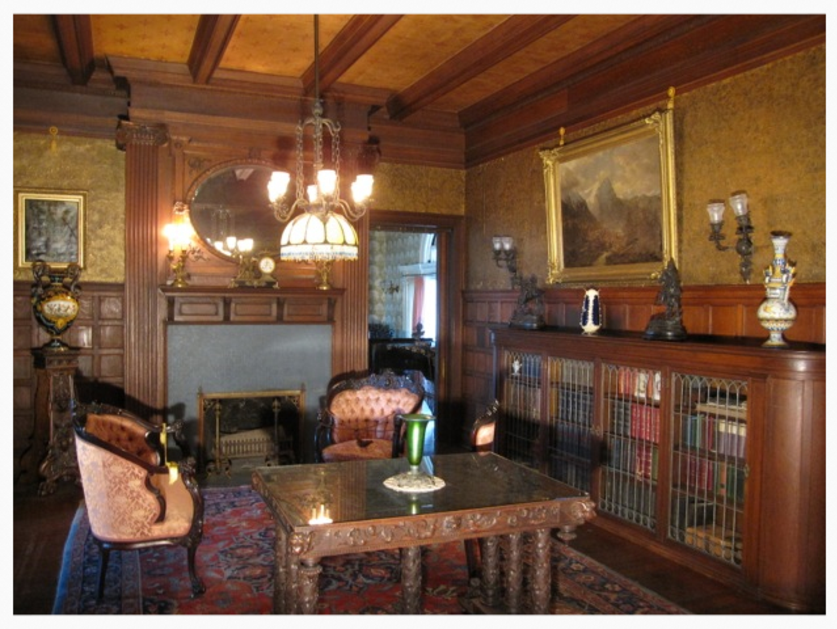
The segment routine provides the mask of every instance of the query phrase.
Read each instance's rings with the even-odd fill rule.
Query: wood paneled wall
[[[120,284],[82,283],[81,314],[65,336],[72,346],[81,348],[77,383],[80,397],[120,404],[124,395],[125,345],[124,287]],[[460,410],[466,414],[461,423],[463,444],[469,424],[493,397],[493,355],[491,329],[506,326],[517,303],[517,291],[466,291],[462,293],[463,322],[461,344],[455,338],[452,353],[456,356],[461,346],[461,372],[450,375],[462,392]],[[761,286],[706,286],[684,287],[682,300],[685,326],[689,334],[713,334],[727,336],[767,337],[755,314],[764,294]],[[33,319],[30,298],[30,283],[21,281],[14,284],[14,397],[14,454],[15,480],[19,474],[19,460],[29,445],[33,429],[34,374],[31,349],[45,343],[49,338]],[[658,290],[653,287],[607,287],[600,290],[605,313],[605,324],[608,328],[641,331],[659,307],[654,304]],[[791,297],[799,313],[797,321],[786,335],[792,341],[826,343],[825,283],[794,285]],[[578,325],[583,290],[575,289],[550,289],[545,295],[546,317],[548,325],[573,327]]]
[[[124,306],[124,288],[122,284],[81,283],[80,315],[62,338],[73,347],[79,348],[79,368],[76,384],[80,398],[122,405],[124,397],[125,341]],[[19,478],[21,457],[30,446],[34,428],[35,373],[31,348],[41,347],[50,337],[34,320],[30,298],[31,282],[14,282],[13,313],[13,444],[15,481]]]
[[[466,415],[462,428],[467,428],[494,398],[493,352],[491,332],[494,328],[507,326],[517,304],[518,292],[508,290],[490,291],[464,291],[463,308],[462,381]],[[760,285],[717,285],[713,286],[684,286],[682,293],[683,322],[688,334],[705,334],[722,336],[767,338],[767,333],[758,322],[756,312],[764,297],[764,288]],[[659,287],[605,287],[599,289],[603,306],[605,328],[643,332],[652,314],[663,309],[655,303]],[[798,311],[798,317],[794,325],[785,335],[788,340],[824,344],[826,337],[826,283],[796,284],[791,290],[791,299]],[[550,326],[578,328],[584,289],[580,288],[548,289],[544,297],[546,323]]]

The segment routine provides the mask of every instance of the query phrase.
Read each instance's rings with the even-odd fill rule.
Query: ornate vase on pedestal
[[[50,334],[51,339],[41,347],[45,350],[58,351],[65,351],[70,348],[60,337],[72,325],[79,313],[78,293],[79,293],[78,281],[81,271],[80,267],[73,263],[68,265],[64,272],[53,271],[48,264],[40,260],[33,263],[32,267],[34,280],[31,298],[35,320]]]
[[[764,281],[766,293],[766,297],[759,307],[757,314],[760,323],[769,333],[769,338],[763,345],[767,347],[784,347],[788,345],[784,338],[784,332],[792,326],[797,316],[796,308],[789,299],[789,290],[795,280],[796,270],[795,262],[788,260],[785,254],[786,246],[792,234],[785,232],[775,231],[770,234],[774,249],[773,263],[764,270]]]
[[[32,350],[37,381],[34,409],[34,423],[31,446],[24,455],[21,464],[24,471],[24,483],[42,478],[39,495],[52,494],[61,479],[78,479],[79,475],[76,459],[72,422],[72,409],[76,399],[74,376],[78,368],[78,349],[71,348],[59,337],[72,325],[79,313],[78,288],[77,284],[81,269],[77,264],[71,264],[63,271],[54,271],[45,262],[38,260],[32,266],[34,281],[31,291],[31,301],[35,320],[50,334],[50,340],[41,347]]]

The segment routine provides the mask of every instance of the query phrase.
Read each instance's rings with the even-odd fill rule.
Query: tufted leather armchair
[[[105,405],[78,405],[73,410],[76,449],[85,503],[93,537],[101,549],[97,595],[101,599],[110,550],[130,550],[163,545],[181,545],[187,548],[187,560],[193,595],[197,596],[206,590],[196,573],[195,562],[196,549],[202,538],[204,513],[202,496],[194,478],[194,468],[190,461],[175,464],[166,462],[166,442],[169,435],[177,439],[183,422],[165,428],[145,421],[121,409]]]
[[[315,437],[315,455],[317,462],[328,462],[367,459],[393,458],[401,455],[403,447],[399,415],[418,412],[424,399],[424,388],[415,379],[405,375],[384,373],[344,379],[329,387],[325,407],[320,411]]]

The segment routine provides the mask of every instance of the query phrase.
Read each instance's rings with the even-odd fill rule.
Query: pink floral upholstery
[[[76,444],[77,458],[83,482],[84,497],[92,532],[99,540],[113,542],[136,542],[140,540],[156,540],[187,535],[192,524],[194,509],[191,498],[185,488],[181,479],[170,485],[168,474],[157,474],[152,477],[152,485],[161,492],[163,503],[146,483],[148,476],[146,469],[122,457],[96,445],[77,439]],[[162,504],[166,506],[165,518],[161,522]]]
[[[321,448],[320,459],[325,462],[365,459],[392,458],[396,414],[414,413],[420,408],[423,398],[423,392],[410,378],[374,375],[365,380],[351,380],[340,384],[330,392],[328,406],[326,410],[329,445]]]
[[[73,410],[76,452],[86,508],[93,537],[101,549],[98,590],[98,597],[102,597],[109,554],[112,550],[128,550],[159,545],[183,545],[187,550],[187,562],[193,595],[197,596],[206,590],[196,571],[196,549],[202,538],[203,524],[203,501],[194,476],[193,462],[188,459],[170,467],[163,464],[164,452],[160,445],[162,430],[177,437],[181,434],[182,422],[166,427],[147,422],[118,408],[100,405],[76,405]]]

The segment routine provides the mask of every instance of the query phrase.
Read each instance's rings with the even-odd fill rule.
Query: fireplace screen
[[[199,392],[198,399],[199,419],[198,434],[201,441],[199,447],[200,467],[208,473],[223,473],[230,475],[234,462],[243,467],[251,466],[301,463],[305,386],[298,390],[283,390],[248,392],[208,393]]]

